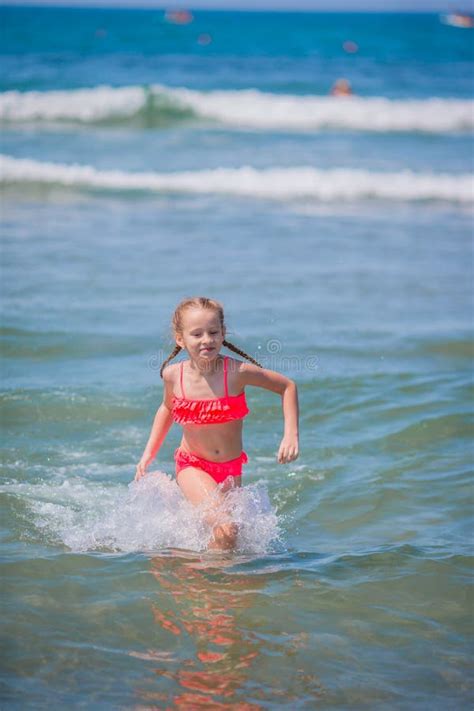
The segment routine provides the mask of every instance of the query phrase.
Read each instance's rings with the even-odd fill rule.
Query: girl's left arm
[[[299,412],[297,388],[295,382],[277,372],[246,363],[241,363],[239,370],[239,381],[242,386],[249,385],[266,389],[281,395],[284,424],[284,434],[278,450],[278,463],[287,463],[295,460],[299,454]]]

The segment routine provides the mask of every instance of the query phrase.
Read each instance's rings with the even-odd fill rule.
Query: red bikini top
[[[182,397],[173,396],[172,403],[172,412],[174,421],[179,424],[220,424],[244,418],[249,412],[245,397],[245,391],[235,396],[230,396],[228,392],[227,371],[228,356],[224,356],[223,368],[224,376],[225,396],[221,398],[197,400],[186,399],[183,386],[183,361],[180,365],[180,384]]]

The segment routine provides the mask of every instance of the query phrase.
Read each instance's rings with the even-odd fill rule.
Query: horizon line
[[[463,10],[450,8],[446,2],[433,3],[433,7],[413,7],[412,3],[406,7],[396,7],[397,1],[375,8],[370,6],[370,2],[361,2],[358,7],[350,7],[342,0],[338,6],[334,8],[334,2],[323,3],[323,7],[308,7],[304,2],[298,5],[289,2],[287,7],[284,0],[282,5],[275,7],[270,7],[265,3],[254,2],[249,6],[237,0],[223,7],[218,7],[213,4],[204,0],[196,5],[192,2],[188,4],[182,3],[175,0],[153,0],[149,1],[145,0],[116,0],[112,5],[106,0],[81,0],[69,2],[65,0],[2,0],[1,7],[24,8],[86,9],[117,10],[185,10],[193,12],[205,11],[220,12],[244,12],[253,13],[257,12],[268,13],[281,12],[286,13],[337,14],[341,13],[350,14],[437,14],[462,13],[471,14],[473,10],[472,1],[464,4],[472,6]]]

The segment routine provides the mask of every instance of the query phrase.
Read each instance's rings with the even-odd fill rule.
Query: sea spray
[[[192,506],[183,496],[175,480],[163,472],[155,471],[148,474],[139,481],[124,485],[104,485],[79,477],[29,484],[12,482],[3,486],[2,490],[19,498],[25,506],[26,515],[43,542],[54,545],[63,545],[75,552],[96,550],[122,552],[154,551],[171,548],[202,551],[207,549],[212,533],[210,526],[204,522],[204,508]],[[265,487],[260,484],[251,484],[245,487],[231,490],[216,507],[217,519],[230,517],[239,527],[238,552],[265,554],[280,537],[278,516],[271,504]]]
[[[107,86],[59,91],[29,92],[9,91],[0,93],[0,121],[17,124],[68,122],[79,124],[137,124],[156,125],[188,119],[213,121],[229,127],[262,130],[309,131],[340,130],[381,133],[406,132],[437,134],[472,131],[474,127],[473,100],[431,97],[423,99],[396,99],[379,96],[354,96],[341,99],[328,96],[279,94],[264,92],[255,89],[200,91],[192,89],[154,85],[149,87],[131,86],[113,87]]]
[[[438,200],[459,203],[471,204],[474,187],[474,179],[470,174],[428,173],[418,173],[408,170],[397,172],[379,172],[346,168],[323,170],[306,166],[259,169],[248,166],[191,171],[161,173],[155,172],[130,172],[118,170],[100,170],[88,165],[68,165],[15,158],[0,154],[0,181],[6,185],[24,184],[60,186],[68,189],[154,192],[158,193],[209,194],[226,195],[283,201],[310,200],[319,202],[373,200],[406,201]]]

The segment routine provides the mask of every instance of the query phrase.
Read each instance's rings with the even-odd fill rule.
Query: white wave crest
[[[82,89],[66,91],[27,92],[9,91],[0,94],[0,119],[4,121],[17,122],[52,121],[63,121],[92,122],[99,121],[116,116],[131,117],[143,107],[145,100],[145,90],[140,87],[126,87],[117,89],[105,86],[101,86],[91,89]]]
[[[203,512],[186,501],[174,479],[162,472],[154,471],[138,482],[133,482],[128,486],[99,484],[81,477],[68,478],[61,481],[47,481],[38,484],[12,483],[2,486],[1,490],[17,496],[26,506],[29,520],[41,538],[53,543],[65,545],[73,551],[106,550],[129,552],[140,551],[155,551],[167,548],[178,548],[197,551],[206,550],[212,534],[210,526],[203,522]],[[252,484],[226,493],[223,505],[223,515],[237,523],[239,530],[237,553],[266,553],[279,540],[280,532],[277,514],[271,504],[266,489],[260,484]]]
[[[460,100],[432,98],[424,100],[393,100],[381,97],[331,97],[266,94],[257,90],[199,92],[186,89],[177,89],[172,92],[199,115],[227,124],[262,129],[312,130],[331,129],[378,132],[419,132],[440,133],[474,129],[474,102]]]
[[[93,88],[61,91],[31,92],[11,91],[0,93],[0,120],[4,122],[47,122],[66,121],[90,123],[111,120],[129,120],[146,108],[148,119],[158,118],[163,109],[190,112],[202,118],[235,127],[276,130],[313,131],[330,129],[375,132],[415,132],[442,133],[460,131],[472,131],[474,127],[474,104],[472,100],[434,98],[397,100],[380,97],[338,97],[307,95],[289,95],[266,93],[255,89],[241,90],[203,91],[155,85],[151,87],[128,86],[124,87],[97,86]]]
[[[67,188],[135,191],[148,191],[162,193],[206,194],[227,195],[288,201],[304,199],[323,202],[340,201],[357,201],[367,199],[402,201],[438,200],[460,203],[471,203],[474,195],[474,178],[468,174],[463,175],[415,173],[408,170],[394,173],[381,173],[347,168],[324,170],[308,167],[256,169],[251,167],[231,168],[169,173],[146,172],[134,173],[116,170],[101,171],[89,166],[56,164],[0,155],[0,179],[3,184],[24,184],[57,185]]]

